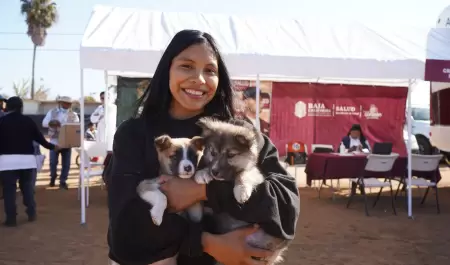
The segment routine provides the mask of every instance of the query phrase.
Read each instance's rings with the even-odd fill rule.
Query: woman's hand
[[[246,237],[256,231],[259,227],[255,226],[253,227],[243,228],[221,235],[213,235],[205,232],[202,237],[202,242],[204,251],[213,257],[219,262],[225,265],[243,265],[266,264],[267,258],[273,254],[271,251],[253,248],[246,243]],[[258,258],[254,260],[252,257]]]
[[[167,196],[168,202],[168,209],[174,212],[178,212],[184,210],[190,206],[198,202],[206,199],[206,186],[203,184],[198,184],[190,179],[183,179],[176,177],[164,176],[160,176],[161,184],[161,191]]]

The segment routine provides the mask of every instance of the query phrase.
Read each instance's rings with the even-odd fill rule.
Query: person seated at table
[[[359,124],[353,124],[351,128],[347,136],[346,136],[342,138],[342,142],[346,148],[347,152],[362,152],[369,153],[370,151],[370,145],[366,138],[365,137]]]

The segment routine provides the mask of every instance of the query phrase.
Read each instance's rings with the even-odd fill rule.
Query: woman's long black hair
[[[214,39],[210,34],[196,30],[184,30],[177,33],[170,42],[161,59],[156,69],[153,77],[149,85],[137,103],[137,108],[135,112],[135,117],[142,117],[147,120],[155,120],[161,117],[166,117],[172,100],[172,97],[169,86],[169,72],[173,59],[184,50],[189,47],[196,44],[208,44],[212,49],[215,54],[218,64],[218,73],[219,81],[217,90],[213,98],[205,107],[204,115],[209,116],[215,116],[222,119],[229,119],[234,117],[233,102],[233,94],[232,85],[228,71],[225,65],[217,45]]]
[[[355,131],[355,130],[360,132],[360,142],[362,143],[366,142],[366,139],[363,133],[361,126],[358,124],[354,124],[350,129],[347,135],[348,136],[350,136],[351,132],[351,131]]]

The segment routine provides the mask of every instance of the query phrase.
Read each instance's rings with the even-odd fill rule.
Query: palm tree
[[[58,15],[57,11],[56,4],[50,0],[21,0],[21,13],[26,17],[25,21],[28,27],[27,33],[30,37],[33,43],[32,75],[31,82],[31,99],[34,99],[35,92],[34,81],[35,64],[36,56],[36,50],[37,46],[44,46],[47,33],[47,29],[51,27],[57,20]]]

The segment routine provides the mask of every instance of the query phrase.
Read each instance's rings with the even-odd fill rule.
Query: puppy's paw
[[[235,198],[236,199],[238,203],[242,204],[246,202],[250,197],[252,193],[252,187],[251,187],[244,185],[236,185],[233,190]]]
[[[150,214],[153,222],[156,226],[160,226],[162,222],[163,218],[163,213],[165,212],[157,210],[155,207],[150,210]]]
[[[210,176],[210,175],[208,170],[201,170],[196,172],[194,178],[196,183],[201,184],[207,184],[214,179]]]

